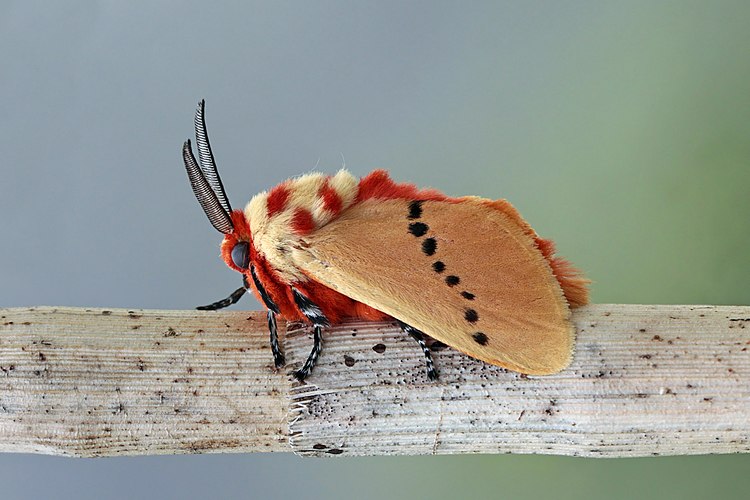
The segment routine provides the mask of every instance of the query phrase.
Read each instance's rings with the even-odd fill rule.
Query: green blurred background
[[[254,193],[314,167],[334,172],[342,161],[357,175],[385,166],[396,179],[435,187],[454,195],[472,194],[510,199],[541,235],[556,240],[560,251],[593,278],[593,302],[750,304],[750,28],[750,2],[737,2],[226,2],[76,2],[63,3],[4,2],[0,10],[0,89],[2,93],[0,218],[0,306],[55,305],[186,308],[222,297],[239,284],[217,256],[219,238],[196,204],[181,166],[179,146],[191,133],[194,102],[205,96],[212,141],[230,199],[238,207]],[[304,460],[288,454],[149,457],[79,460],[27,455],[0,455],[2,498],[260,497],[355,498],[746,498],[750,487],[750,455],[597,460],[538,456],[473,456]]]

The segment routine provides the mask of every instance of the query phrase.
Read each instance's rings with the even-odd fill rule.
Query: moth
[[[277,318],[310,322],[313,328],[313,347],[303,366],[293,373],[299,381],[308,377],[321,351],[323,329],[347,318],[396,321],[403,331],[415,339],[424,354],[428,378],[438,378],[424,335],[430,336],[476,359],[525,374],[552,374],[565,368],[572,359],[575,332],[570,309],[588,303],[588,282],[568,261],[556,256],[553,242],[540,238],[509,202],[469,196],[454,198],[435,190],[394,182],[385,170],[376,170],[359,180],[345,169],[331,176],[315,173],[302,175],[254,196],[243,210],[231,208],[216,166],[205,125],[205,101],[198,104],[194,120],[198,162],[188,138],[181,151],[193,192],[213,226],[224,235],[220,249],[224,262],[242,275],[242,285],[227,298],[197,309],[214,310],[236,303],[248,289],[266,306],[273,358],[277,369],[286,363],[278,343]]]

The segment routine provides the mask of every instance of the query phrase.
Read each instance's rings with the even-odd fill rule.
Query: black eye
[[[242,269],[247,269],[249,264],[249,246],[248,242],[238,242],[233,248],[231,252],[232,262],[238,267]]]

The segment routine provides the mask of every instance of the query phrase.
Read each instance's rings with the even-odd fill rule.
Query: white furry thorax
[[[292,259],[291,250],[303,235],[294,230],[293,225],[295,214],[301,210],[307,211],[312,217],[314,229],[318,229],[333,220],[344,210],[353,204],[358,192],[358,179],[342,168],[334,177],[315,172],[285,181],[282,185],[289,192],[282,211],[269,215],[268,203],[269,195],[273,190],[260,193],[254,196],[246,206],[244,212],[245,216],[248,220],[254,245],[256,249],[275,269],[281,278],[290,283],[304,281],[308,279]],[[336,212],[327,207],[322,192],[327,187],[337,194],[341,202],[341,211]]]

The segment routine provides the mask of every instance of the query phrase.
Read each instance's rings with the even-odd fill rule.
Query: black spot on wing
[[[413,235],[417,237],[424,236],[427,232],[429,228],[427,224],[420,222],[409,223],[409,232]]]
[[[442,273],[445,269],[445,264],[441,261],[437,261],[432,264],[432,266],[433,270],[437,273]]]
[[[482,332],[477,332],[472,335],[472,336],[475,342],[482,346],[486,345],[488,341],[488,337]]]
[[[422,205],[423,201],[419,200],[415,200],[409,203],[409,208],[408,219],[412,219],[412,220],[420,218],[422,215]]]
[[[460,283],[460,278],[454,275],[450,275],[445,278],[445,280],[446,284],[451,287],[452,287]]]
[[[437,241],[433,238],[426,238],[422,243],[422,250],[427,256],[431,256],[436,252],[437,248]]]
[[[464,315],[466,320],[470,323],[475,323],[478,321],[479,317],[477,311],[473,309],[466,309]]]
[[[475,299],[475,295],[467,291],[462,291],[464,292],[461,292],[462,297],[466,299],[467,300],[473,300]]]

